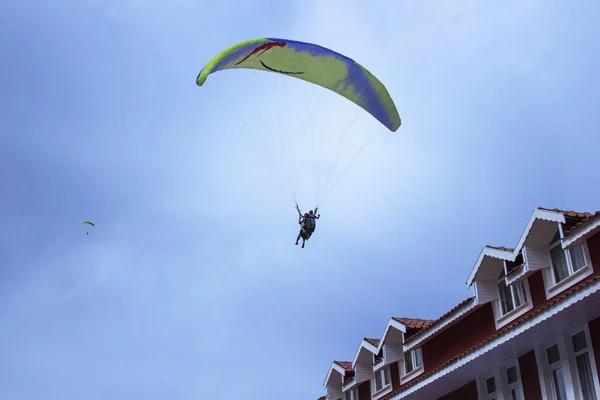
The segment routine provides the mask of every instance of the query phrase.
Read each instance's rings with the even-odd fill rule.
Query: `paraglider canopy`
[[[286,75],[312,83],[331,90],[353,102],[368,112],[391,131],[396,131],[402,123],[397,109],[385,86],[369,71],[355,61],[343,55],[318,45],[309,43],[284,39],[262,38],[245,41],[232,46],[217,55],[209,61],[199,74],[196,81],[198,85],[202,86],[210,74],[218,71],[237,68],[254,69]]]
[[[400,127],[401,121],[397,108],[383,83],[368,70],[353,59],[320,45],[287,39],[257,38],[235,44],[215,55],[202,69],[196,79],[196,84],[207,88],[215,96],[211,105],[223,100],[224,124],[232,124],[239,120],[235,127],[248,138],[248,149],[255,151],[283,192],[291,192],[292,199],[298,210],[298,195],[307,195],[312,191],[314,207],[320,207],[361,152],[386,130],[394,132]],[[358,127],[357,121],[363,115],[373,127]],[[207,78],[212,74],[226,70],[238,72],[229,75]],[[295,88],[288,94],[282,93],[285,85]],[[229,85],[233,92],[228,97],[225,90]],[[232,83],[236,78],[241,81],[239,85]],[[246,86],[255,86],[245,91]],[[304,205],[307,199],[300,199]]]
[[[84,221],[83,224],[87,224],[95,227],[95,224],[93,222],[89,221]],[[86,235],[89,235],[89,232],[86,232]]]

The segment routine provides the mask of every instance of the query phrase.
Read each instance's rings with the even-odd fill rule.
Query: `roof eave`
[[[352,362],[352,367],[355,368],[357,362],[360,355],[363,350],[365,350],[373,354],[377,354],[378,352],[377,347],[374,346],[367,341],[367,340],[363,339],[360,344],[358,349]]]
[[[485,246],[479,256],[476,263],[471,272],[467,280],[467,285],[471,286],[474,281],[483,261],[486,256],[498,258],[507,261],[514,261],[519,253],[522,249],[529,234],[536,220],[540,219],[564,224],[566,222],[564,214],[561,212],[551,211],[539,208],[536,208],[533,212],[521,236],[517,245],[512,252],[495,249]]]
[[[562,248],[567,249],[580,244],[596,233],[600,232],[600,215],[597,215],[578,227],[566,237],[561,240]]]
[[[331,374],[335,371],[339,373],[343,376],[346,372],[343,367],[342,367],[338,364],[336,362],[332,362],[324,382],[322,386],[326,387],[331,377]]]
[[[393,328],[403,333],[406,333],[407,329],[407,327],[403,324],[397,321],[393,318],[390,318],[387,324],[383,334],[376,349],[376,350],[375,354],[380,353],[379,352],[383,347],[389,331],[392,327]]]

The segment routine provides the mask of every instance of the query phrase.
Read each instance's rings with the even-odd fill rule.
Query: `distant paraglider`
[[[87,224],[92,226],[95,227],[95,224],[89,221],[84,221],[83,224]],[[87,234],[85,235],[89,235],[89,231],[85,233]]]

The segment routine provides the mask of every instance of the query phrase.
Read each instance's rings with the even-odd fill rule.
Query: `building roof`
[[[394,317],[391,318],[404,325],[409,329],[418,329],[418,330],[427,328],[428,327],[435,321],[433,320],[428,320],[416,318]]]
[[[547,211],[560,213],[565,216],[565,222],[563,232],[565,236],[571,231],[579,226],[584,223],[592,217],[596,215],[600,215],[600,210],[594,214],[587,212],[580,212],[569,210],[563,210],[555,208],[553,209],[538,207],[538,209]]]
[[[353,371],[352,366],[352,362],[348,361],[334,361],[334,363],[335,363],[341,367],[347,372],[351,372]]]
[[[539,220],[553,222],[562,224],[563,228],[563,232],[570,231],[579,224],[583,223],[591,218],[595,215],[588,212],[567,211],[555,208],[553,209],[538,207],[533,212],[517,244],[514,248],[510,248],[498,246],[485,246],[479,256],[467,280],[467,285],[471,286],[480,272],[482,264],[484,264],[486,259],[493,258],[497,258],[506,261],[515,261],[531,231]]]
[[[585,236],[590,234],[589,230],[600,231],[600,210],[594,213],[570,211],[538,207],[534,211],[516,247],[512,248],[501,246],[485,246],[479,258],[478,265],[484,257],[499,258],[508,262],[508,268],[507,275],[515,272],[523,266],[522,253],[521,249],[537,218],[562,224],[565,237],[577,230],[577,235],[583,235],[580,227],[584,226]],[[445,329],[444,320],[447,325],[474,309],[478,308],[477,299],[473,295],[457,304],[437,319],[431,320],[416,318],[392,317],[381,339],[363,338],[367,343],[378,349],[382,346],[390,327],[396,323],[403,324],[395,328],[404,331],[405,344],[419,345],[418,341],[427,340],[430,335],[434,335],[439,329]],[[379,400],[386,400],[429,377],[471,353],[550,307],[576,291],[591,283],[600,279],[600,277],[596,277],[590,280],[585,280],[551,299],[544,307],[530,311],[500,329],[492,336],[454,357],[435,369],[417,377],[401,387],[401,389],[394,391],[383,397]],[[353,375],[352,361],[333,361],[338,365]],[[477,271],[477,264],[467,282],[469,286]],[[455,312],[463,307],[463,312],[456,314]],[[452,319],[448,320],[451,315],[454,315]]]
[[[417,337],[429,330],[432,329],[451,314],[463,306],[464,306],[476,298],[472,296],[462,301],[453,307],[448,311],[437,319],[429,321],[429,323],[418,331],[412,335],[406,338],[406,342],[409,342],[413,340]]]
[[[502,246],[497,246],[487,245],[486,247],[493,249],[502,251],[513,252],[514,250],[514,248],[509,248]]]
[[[594,278],[583,281],[566,290],[562,293],[554,297],[543,306],[537,309],[534,309],[513,321],[497,331],[494,335],[485,339],[459,354],[455,356],[443,364],[427,373],[417,377],[403,385],[398,389],[378,400],[387,400],[406,390],[410,387],[424,380],[470,354],[490,342],[521,324],[546,310],[575,292],[600,280],[600,276],[595,276]]]

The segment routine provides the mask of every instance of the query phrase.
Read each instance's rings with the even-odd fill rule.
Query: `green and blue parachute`
[[[301,88],[288,95],[278,97],[267,88],[274,83],[267,79],[261,80],[254,77],[244,82],[259,86],[247,91],[236,87],[233,97],[238,97],[237,103],[244,103],[239,130],[246,132],[256,130],[253,147],[263,161],[272,158],[282,158],[270,168],[272,175],[280,174],[276,181],[289,180],[292,187],[297,180],[306,180],[308,170],[313,174],[314,200],[319,206],[319,199],[324,200],[317,192],[324,195],[330,192],[363,148],[370,144],[371,138],[357,145],[358,149],[351,153],[347,144],[355,139],[347,133],[354,125],[353,121],[344,120],[352,111],[344,112],[341,105],[333,108],[338,115],[334,116],[326,111],[327,107],[321,107],[322,117],[303,111],[307,106],[302,103],[294,107],[285,104],[301,98],[315,104],[331,104],[333,100],[324,98],[324,93],[315,93],[313,97],[300,94],[305,91]],[[298,79],[329,90],[357,105],[381,123],[387,130],[394,132],[401,126],[401,120],[395,104],[384,84],[362,65],[346,56],[316,44],[278,38],[259,38],[238,43],[224,50],[212,58],[199,73],[195,81],[198,86],[206,85],[208,76],[216,72],[231,70],[263,71],[276,75]],[[228,97],[224,108],[229,123],[234,114],[232,97]],[[214,91],[215,97],[226,97],[222,88],[231,84],[232,79],[223,79],[221,87]],[[294,160],[298,162],[298,179],[287,179],[294,174],[287,170]],[[259,107],[267,96],[275,103],[269,107]],[[304,148],[304,155],[296,154],[295,160],[289,155],[299,148]],[[338,139],[331,123],[341,126]],[[262,122],[256,117],[261,113],[270,113]],[[349,161],[345,169],[340,160],[344,155]],[[312,160],[306,160],[306,153],[312,151]],[[296,189],[292,189],[292,197],[296,200]],[[324,143],[332,148],[328,150],[322,149]],[[283,116],[289,109],[294,114]],[[367,129],[355,128],[363,134]],[[278,147],[274,141],[284,142]],[[277,114],[275,118],[270,118],[272,114]],[[327,122],[318,124],[314,121]],[[277,124],[281,126],[267,126]]]
[[[237,68],[253,69],[282,74],[297,78],[329,89],[353,102],[368,112],[391,131],[396,131],[402,123],[394,103],[386,88],[371,72],[355,61],[345,56],[331,50],[315,44],[283,39],[264,38],[245,41],[234,45],[221,52],[208,62],[197,77],[197,85],[202,86],[210,74],[218,71]]]

